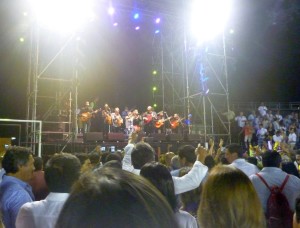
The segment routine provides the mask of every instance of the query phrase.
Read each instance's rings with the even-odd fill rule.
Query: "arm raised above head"
[[[189,173],[181,177],[173,177],[174,184],[175,190],[175,194],[178,194],[186,192],[194,189],[198,187],[206,175],[208,170],[208,167],[202,164],[201,162],[204,162],[205,157],[207,156],[207,152],[204,148],[199,145],[196,149],[197,156],[197,160],[194,164],[192,169],[191,169]]]

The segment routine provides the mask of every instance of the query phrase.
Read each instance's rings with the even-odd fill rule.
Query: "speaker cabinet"
[[[189,141],[201,141],[201,137],[200,134],[189,134],[187,135],[186,136],[186,140]]]
[[[86,133],[85,133],[83,137],[85,143],[86,142],[93,142],[102,141],[104,140],[103,135],[103,133],[101,132],[88,132]]]
[[[167,140],[170,141],[183,141],[183,135],[181,134],[170,134],[168,135],[167,136]]]
[[[166,134],[162,133],[156,133],[151,135],[154,139],[154,141],[158,142],[162,141],[166,141]]]
[[[108,133],[107,136],[107,140],[110,141],[125,141],[125,134],[123,133],[116,133],[110,132],[112,133]]]

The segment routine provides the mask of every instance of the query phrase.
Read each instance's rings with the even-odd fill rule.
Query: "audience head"
[[[115,153],[113,153],[109,154],[106,158],[105,163],[110,162],[108,161],[113,161],[113,160],[117,161],[121,163],[122,162],[122,158],[120,157],[121,156]]]
[[[131,158],[132,164],[135,169],[141,169],[146,163],[151,162],[155,160],[155,153],[153,148],[147,143],[143,142],[138,142],[140,143],[135,144],[131,154]]]
[[[212,157],[214,156],[208,155],[205,157],[204,164],[205,165],[208,167],[209,171],[210,170],[216,165],[215,162],[214,158]]]
[[[88,157],[90,161],[92,166],[96,166],[100,163],[100,159],[101,157],[99,152],[93,152],[89,154]]]
[[[278,152],[274,151],[267,151],[262,154],[262,161],[263,167],[275,167],[279,168],[282,160],[280,154]]]
[[[258,162],[256,157],[248,157],[247,160],[248,162],[257,166]]]
[[[171,159],[176,155],[172,152],[167,152],[165,155],[165,162],[168,168],[169,167],[171,166]]]
[[[228,162],[231,163],[235,160],[239,158],[242,158],[243,157],[243,153],[242,146],[238,144],[233,143],[233,144],[228,145],[226,148],[225,156]]]
[[[71,154],[64,153],[62,154],[55,154],[47,163],[45,169],[45,180],[48,186],[50,192],[65,193],[71,192],[70,191],[71,187],[75,181],[79,178],[81,165],[79,159],[75,156]]]
[[[299,175],[299,173],[296,167],[293,162],[283,162],[282,165],[282,170],[287,173],[290,174],[297,176],[299,178],[300,178]]]
[[[142,227],[146,228],[161,227],[165,228],[174,227],[178,227],[174,219],[172,211],[167,202],[158,190],[142,177],[119,169],[109,168],[103,168],[94,172],[83,174],[73,187],[72,191],[61,212],[57,222],[56,227],[71,227],[75,228],[88,227],[123,227],[138,228]]]
[[[34,163],[35,171],[39,171],[43,170],[43,159],[40,157],[34,157]]]
[[[27,148],[14,146],[7,149],[2,161],[2,166],[4,169],[7,175],[13,176],[21,180],[26,182],[30,180],[33,176],[34,166],[34,158],[33,158],[31,150]]]
[[[256,191],[248,177],[241,171],[234,167],[228,166],[215,166],[209,174],[203,188],[198,214],[198,219],[201,227],[209,228],[222,227],[237,227],[241,228],[246,227],[265,227],[265,219],[262,207]]]
[[[185,146],[181,146],[178,151],[179,160],[181,167],[185,166],[189,166],[193,165],[196,160],[196,156],[195,149],[197,149],[193,146],[189,145],[183,145]]]
[[[174,155],[176,156],[172,157],[171,162],[171,168],[174,170],[176,170],[180,168],[179,158],[178,155]]]
[[[177,211],[177,201],[176,199],[174,185],[172,177],[168,169],[163,165],[157,162],[152,162],[144,165],[141,170],[140,175],[142,176],[151,182],[166,198],[174,212]]]

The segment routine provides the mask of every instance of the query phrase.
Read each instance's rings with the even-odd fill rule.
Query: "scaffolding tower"
[[[39,138],[44,138],[51,141],[57,140],[68,141],[77,133],[77,119],[76,110],[78,110],[77,101],[78,90],[79,58],[78,41],[74,34],[66,37],[57,38],[57,35],[52,34],[48,31],[45,31],[37,25],[37,21],[31,28],[31,38],[29,54],[29,65],[27,91],[27,119],[34,121],[39,120],[43,122],[43,128],[41,132],[37,130],[36,122],[31,122],[26,125],[26,144],[35,152],[37,143]]]
[[[178,113],[186,119],[190,113],[192,116],[192,126],[189,133],[204,135],[205,142],[211,137],[216,137],[226,139],[229,143],[231,140],[231,121],[226,117],[226,113],[230,112],[228,75],[229,77],[229,73],[228,65],[232,65],[233,61],[232,57],[228,56],[228,50],[226,37],[225,33],[220,37],[209,43],[198,46],[193,39],[189,37],[183,18],[177,17],[178,18],[170,17],[167,22],[162,32],[154,35],[153,42],[153,64],[155,71],[153,74],[153,84],[157,89],[153,93],[153,99],[159,108],[171,114]]]

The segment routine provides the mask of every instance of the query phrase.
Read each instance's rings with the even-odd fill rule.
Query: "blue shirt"
[[[2,181],[0,185],[0,206],[3,218],[3,222],[6,228],[14,228],[17,215],[22,205],[28,202],[33,202],[34,198],[31,187],[30,185],[17,178],[10,176],[4,175]]]

